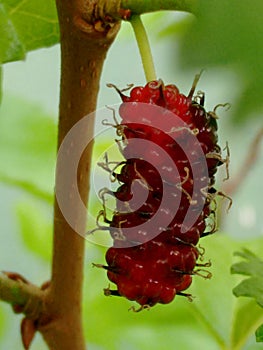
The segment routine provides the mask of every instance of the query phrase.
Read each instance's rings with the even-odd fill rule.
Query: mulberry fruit
[[[204,253],[196,247],[200,238],[214,232],[214,227],[207,230],[207,219],[214,213],[212,203],[217,192],[214,188],[216,168],[223,163],[217,135],[217,125],[215,113],[206,112],[204,105],[204,95],[194,96],[195,82],[188,96],[183,95],[175,85],[166,85],[160,80],[148,82],[146,86],[133,87],[128,97],[114,86],[122,100],[119,110],[121,121],[116,123],[117,134],[121,137],[119,145],[125,160],[111,170],[108,164],[103,165],[120,185],[115,192],[105,190],[100,194],[105,204],[106,192],[116,197],[116,209],[111,219],[107,219],[105,207],[101,214],[108,225],[103,228],[109,231],[113,240],[113,246],[109,248],[106,254],[107,265],[95,265],[106,269],[109,280],[117,286],[117,290],[105,289],[105,295],[118,295],[141,304],[140,309],[153,306],[157,303],[170,303],[176,295],[191,296],[183,292],[190,286],[193,274],[200,274],[209,279],[210,272],[198,268],[198,266],[209,266],[209,263],[198,264],[197,259]]]

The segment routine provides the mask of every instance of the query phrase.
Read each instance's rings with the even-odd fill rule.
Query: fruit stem
[[[146,31],[141,19],[139,15],[136,15],[131,18],[130,22],[133,28],[138,46],[139,49],[142,62],[145,75],[147,82],[151,81],[156,80],[156,76],[154,64],[152,55],[150,45]]]

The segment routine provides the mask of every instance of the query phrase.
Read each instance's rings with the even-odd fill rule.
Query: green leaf
[[[237,252],[235,255],[242,257],[247,261],[240,262],[233,265],[231,269],[232,273],[248,275],[252,277],[243,280],[238,286],[236,286],[233,291],[234,295],[238,297],[243,296],[255,298],[255,299],[260,306],[263,307],[263,261],[259,258],[253,253],[247,249],[244,249],[243,252]]]
[[[214,66],[219,66],[225,70],[235,71],[237,76],[236,82],[240,89],[238,102],[233,107],[233,116],[236,120],[246,120],[252,116],[262,117],[258,112],[263,110],[262,88],[263,84],[263,63],[262,59],[263,51],[262,39],[263,35],[263,25],[262,18],[263,4],[262,0],[255,0],[252,2],[248,0],[238,1],[240,0],[211,0],[205,2],[205,7],[201,0],[197,17],[185,36],[181,40],[180,62],[182,66],[197,70]],[[234,83],[233,75],[231,76],[232,83]],[[226,89],[228,84],[226,80]]]
[[[18,36],[17,32],[14,25],[10,19],[3,2],[0,0],[0,30],[1,34],[0,41],[0,62],[7,62],[15,60],[23,59],[25,55],[24,47]]]
[[[252,277],[240,283],[233,291],[234,295],[238,297],[241,296],[254,297],[259,305],[263,308],[263,290],[262,279],[259,280],[257,277]]]
[[[59,40],[59,34],[55,1],[51,0],[42,1],[32,0],[0,0],[0,29],[1,33],[0,44],[0,62],[8,62],[23,59],[28,51],[50,46],[56,44]]]
[[[54,184],[56,151],[56,137],[57,133],[55,121],[44,113],[37,105],[31,104],[20,99],[8,96],[5,96],[0,111],[0,181],[18,186],[27,191],[27,190],[36,196],[49,202],[52,200]]]
[[[237,263],[232,266],[232,273],[242,274],[247,275],[258,275],[263,278],[263,261],[257,257],[254,253],[247,249],[243,249],[243,251],[241,252],[236,252],[235,255],[238,256],[242,257],[248,261],[246,261],[241,262]]]
[[[52,219],[51,214],[48,216],[43,207],[37,201],[31,202],[26,202],[24,201],[19,203],[16,207],[16,211],[20,229],[21,236],[24,244],[31,252],[46,261],[50,261],[51,257],[52,237]]]
[[[263,342],[263,323],[256,331],[256,341],[259,342]]]

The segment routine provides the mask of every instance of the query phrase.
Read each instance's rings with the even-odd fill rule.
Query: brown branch
[[[151,12],[158,11],[166,10],[175,11],[183,11],[198,14],[204,7],[206,5],[199,0],[143,0],[116,0],[112,1],[104,0],[98,0],[99,7],[100,11],[103,10],[103,13],[107,13],[110,17],[128,20],[134,15],[139,15]]]
[[[195,12],[200,6],[200,1],[192,0],[161,0],[163,1],[157,0],[143,0],[145,1],[137,0],[121,0],[121,7],[125,9],[130,9],[131,13],[138,15],[149,12],[164,10],[184,11],[191,12]]]
[[[51,286],[47,291],[46,305],[48,313],[41,318],[39,329],[51,350],[82,350],[86,349],[82,326],[82,295],[84,252],[85,239],[80,235],[85,233],[86,221],[86,216],[83,212],[80,203],[76,200],[73,193],[76,189],[73,184],[69,185],[67,181],[67,172],[72,172],[67,166],[68,159],[66,155],[57,166],[56,179],[56,193],[62,194],[67,202],[67,208],[77,228],[73,228],[61,211],[56,200],[54,210],[54,225],[53,260]],[[100,79],[103,63],[108,49],[119,29],[119,23],[106,23],[94,17],[94,2],[70,1],[57,0],[57,5],[61,34],[61,85],[58,148],[73,126],[85,116],[95,110]],[[79,193],[82,199],[83,203],[87,204],[92,146],[91,142],[83,153],[78,165],[78,177],[77,181]],[[94,115],[90,115],[84,128],[73,143],[73,149],[80,149],[82,137],[93,137]]]
[[[233,196],[238,190],[242,185],[248,176],[251,170],[257,161],[259,156],[260,149],[260,145],[263,137],[263,128],[262,128],[258,130],[249,147],[245,158],[242,164],[235,177],[227,182],[223,187],[223,191],[229,195],[229,196]]]
[[[263,137],[263,128],[260,128],[254,137],[247,151],[246,157],[244,159],[240,167],[235,176],[226,182],[222,187],[222,191],[232,198],[238,191],[244,183],[248,176],[251,170],[256,163],[259,157],[260,147],[261,142]],[[220,227],[222,225],[225,215],[225,211],[227,207],[228,203],[224,200],[219,207],[217,218],[217,227]]]

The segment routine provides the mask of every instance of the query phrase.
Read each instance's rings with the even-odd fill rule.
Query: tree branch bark
[[[121,8],[130,10],[132,15],[139,15],[144,13],[157,11],[164,10],[179,11],[192,12],[196,12],[200,4],[201,0],[167,0],[163,1],[157,0],[143,0],[145,1],[137,0],[121,0]]]
[[[70,1],[57,0],[57,5],[61,34],[61,88],[59,121],[58,148],[72,127],[85,116],[95,111],[102,67],[107,52],[119,28],[119,22],[106,23],[94,17],[94,6],[92,0],[86,3],[78,0]],[[54,209],[54,236],[52,274],[51,285],[47,292],[46,300],[48,313],[48,317],[44,317],[39,329],[43,335],[50,349],[57,350],[82,350],[86,348],[82,325],[82,295],[84,254],[85,239],[80,235],[85,233],[86,223],[86,216],[82,213],[78,203],[72,197],[65,180],[66,174],[60,171],[66,164],[58,164],[56,176],[56,192],[64,192],[68,200],[67,204],[78,226],[78,230],[74,230],[69,224],[60,209],[56,199]],[[78,166],[78,189],[82,200],[86,205],[88,196],[92,146],[91,142],[83,153]],[[86,126],[86,130],[82,130],[83,134],[79,135],[79,139],[75,139],[73,147],[78,148],[82,136],[86,134],[92,139],[94,124],[94,116],[91,115]],[[63,161],[67,162],[65,156]]]
[[[84,18],[89,23],[91,19],[90,14],[95,15],[97,19],[106,20],[104,19],[111,20],[115,19],[118,20],[122,19],[124,20],[128,20],[134,15],[140,15],[146,13],[164,10],[177,11],[191,12],[196,14],[204,8],[207,0],[143,0],[145,1],[140,0],[95,0],[91,1],[87,1],[84,7],[88,8],[89,4],[92,4],[94,10],[93,13],[87,10],[84,14]]]
[[[229,195],[230,196],[234,196],[236,193],[241,187],[249,175],[253,167],[256,163],[259,157],[260,153],[260,147],[263,137],[263,127],[258,130],[251,143],[247,151],[247,153],[241,164],[240,168],[238,169],[237,174],[222,187],[223,191]]]

